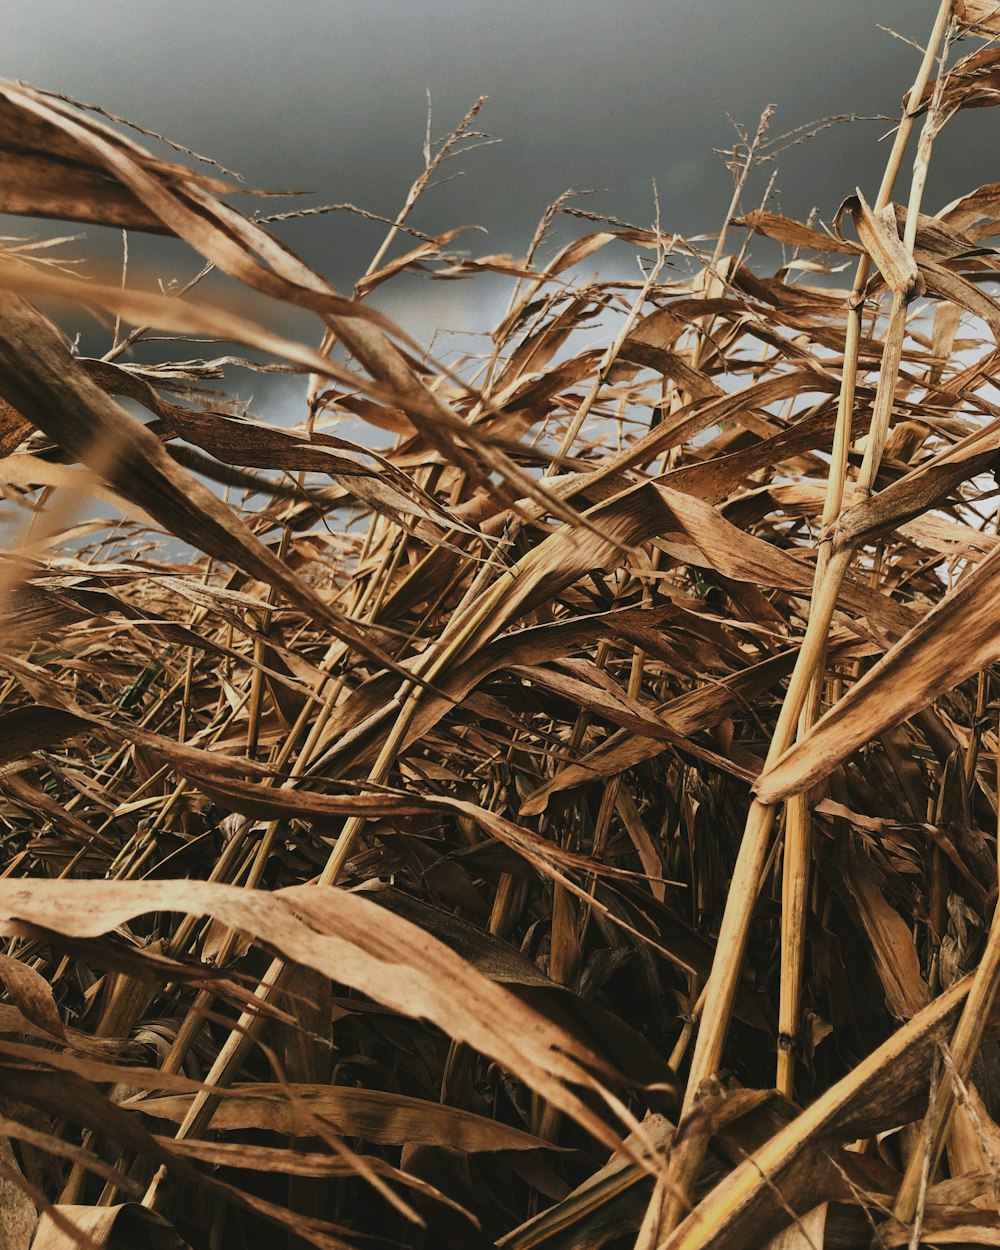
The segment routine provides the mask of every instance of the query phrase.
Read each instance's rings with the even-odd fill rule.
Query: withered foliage
[[[0,259],[0,469],[6,525],[0,665],[0,930],[0,1230],[4,1246],[394,1246],[668,1250],[1000,1244],[997,795],[1000,548],[997,527],[1000,182],[977,187],[939,210],[922,195],[933,144],[956,111],[995,103],[1000,21],[989,3],[942,4],[876,193],[851,195],[829,227],[738,205],[763,129],[734,158],[738,196],[712,255],[665,231],[591,217],[566,197],[547,213],[525,257],[458,253],[458,232],[410,232],[408,213],[445,161],[478,141],[478,107],[437,146],[351,298],[340,294],[231,201],[229,176],[154,156],[127,131],[47,92],[0,82],[0,211],[174,235],[232,283],[230,307],[188,289],[155,292],[78,277],[43,249],[10,240]],[[508,307],[480,353],[426,350],[367,302],[373,290],[415,278],[509,283]],[[219,382],[238,367],[298,373],[299,425],[224,400]],[[88,358],[63,337],[87,309],[116,325],[110,350]],[[162,363],[145,349],[161,335],[219,343],[218,356]],[[587,279],[594,255],[639,251],[636,279]],[[745,243],[761,235],[782,245],[774,273],[750,269]],[[288,304],[316,316],[312,344],[276,329]],[[591,224],[552,258],[551,235],[571,218]]]

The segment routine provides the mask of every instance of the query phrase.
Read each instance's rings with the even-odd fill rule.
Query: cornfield
[[[832,220],[799,222],[745,201],[770,118],[733,147],[734,199],[710,251],[667,230],[593,215],[569,195],[550,206],[524,256],[470,254],[460,232],[420,233],[409,217],[444,165],[479,140],[479,101],[451,134],[425,149],[425,164],[350,295],[342,295],[279,241],[264,215],[237,211],[229,173],[95,109],[20,83],[0,82],[0,211],[172,236],[195,254],[189,282],[170,287],[86,277],[37,240],[5,238],[0,256],[0,478],[4,502],[0,738],[0,1228],[4,1247],[481,1247],[509,1250],[721,1250],[1000,1245],[1000,930],[998,882],[1000,400],[998,394],[1000,182],[965,190],[944,208],[924,203],[929,162],[956,112],[1000,102],[1000,19],[991,0],[943,0],[891,136],[882,186],[850,195]],[[508,306],[482,347],[444,360],[375,308],[374,291],[415,278],[507,284]],[[280,374],[300,397],[296,424],[253,410],[230,387],[246,371]],[[594,256],[638,254],[634,277],[588,277]],[[75,338],[96,315],[107,350],[87,357]],[[760,237],[782,258],[769,274],[749,260]],[[315,319],[315,335],[289,334],[289,312]],[[576,236],[553,251],[553,231],[570,223]]]

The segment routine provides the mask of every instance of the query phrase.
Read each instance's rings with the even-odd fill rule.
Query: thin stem
[[[755,800],[751,804],[726,903],[714,960],[706,989],[706,1003],[693,1054],[682,1114],[694,1110],[702,1084],[718,1071],[737,990],[752,917],[775,816],[775,808]],[[766,768],[780,757],[791,744],[799,718],[825,655],[830,625],[842,585],[854,554],[851,545],[832,551],[821,582],[816,585],[806,631],[767,755]],[[859,492],[870,493],[877,475],[891,412],[905,328],[906,305],[902,293],[895,293],[869,440],[858,483]],[[689,1194],[700,1169],[707,1143],[702,1135],[691,1135],[675,1148],[670,1162],[674,1193],[657,1195],[662,1205],[657,1232],[662,1239],[674,1229],[684,1214],[684,1204],[677,1195]],[[909,98],[914,101],[921,100],[951,16],[951,0],[942,0],[930,40]],[[902,120],[879,195],[889,194],[909,133],[908,118]],[[930,144],[922,146],[914,172],[914,188],[923,187]],[[919,211],[919,190],[911,189],[906,236],[912,239],[908,221]],[[923,130],[933,125],[929,114]],[[838,410],[850,414],[846,403]]]

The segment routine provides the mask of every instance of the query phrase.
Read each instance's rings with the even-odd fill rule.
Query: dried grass
[[[999,192],[992,183],[927,216],[922,195],[933,144],[954,112],[995,102],[994,44],[956,60],[950,3],[942,5],[874,201],[853,195],[829,231],[760,208],[737,217],[769,120],[734,153],[735,200],[712,256],[662,229],[601,220],[545,263],[552,223],[581,212],[564,197],[545,216],[525,257],[470,257],[408,226],[409,212],[448,158],[480,142],[479,106],[437,147],[348,299],[224,199],[239,186],[159,157],[66,99],[0,83],[1,210],[176,235],[241,289],[316,315],[318,349],[185,289],[169,296],[85,280],[37,249],[10,246],[0,259],[0,489],[19,530],[0,560],[4,624],[0,725],[1,929],[10,941],[0,959],[0,1226],[10,1247],[66,1245],[255,1246],[274,1235],[292,1245],[708,1248],[996,1243],[1000,1175],[997,882],[996,493],[1000,411],[995,401]],[[504,275],[513,293],[484,353],[440,362],[364,301],[375,288],[418,272],[445,280]],[[246,366],[302,373],[303,423],[287,429],[219,400],[218,378]],[[72,351],[34,301],[98,309],[118,320],[103,360]],[[227,343],[216,360],[151,364],[142,350],[155,331]],[[636,280],[581,280],[582,263],[623,244],[643,258]],[[769,277],[749,269],[745,240],[755,232],[781,242],[786,259]],[[967,2],[956,15],[987,41],[1000,32],[992,6]],[[906,206],[892,198],[912,130],[919,130]],[[851,292],[830,276],[845,257],[858,265]],[[93,516],[94,502],[123,516],[110,529]]]

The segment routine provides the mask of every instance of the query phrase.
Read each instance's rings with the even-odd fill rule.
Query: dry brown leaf
[[[796,248],[804,248],[812,250],[856,255],[859,250],[856,245],[835,236],[826,234],[787,217],[767,210],[758,209],[733,220],[733,224],[741,226]]]
[[[33,1250],[80,1250],[81,1245],[106,1247],[110,1250],[123,1250],[140,1244],[150,1250],[189,1250],[188,1244],[183,1241],[166,1219],[134,1202],[109,1207],[69,1205],[56,1206],[43,1214],[32,1246]],[[89,1240],[82,1242],[75,1229]]]
[[[0,457],[7,457],[24,441],[34,428],[30,422],[26,419],[4,399],[0,399]]]
[[[617,1134],[572,1091],[571,1084],[593,1084],[591,1073],[606,1070],[598,1056],[464,963],[440,942],[361,896],[330,887],[298,887],[272,894],[194,881],[125,882],[8,880],[0,883],[0,930],[15,935],[24,922],[72,937],[94,937],[145,912],[170,910],[214,915],[231,927],[248,932],[292,961],[317,969],[341,984],[348,984],[401,1013],[431,1020],[450,1035],[491,1056],[608,1145],[618,1144]]]
[[[767,1241],[761,1250],[824,1250],[826,1243],[827,1221],[830,1207],[830,1203],[822,1203]]]
[[[761,775],[756,788],[761,801],[769,803],[814,784],[858,748],[891,725],[908,719],[941,693],[1000,658],[1000,643],[995,626],[996,577],[1000,564],[1000,551],[994,550],[894,646],[797,744]],[[955,648],[956,636],[962,637],[962,647]]]
[[[0,979],[3,983],[13,1005],[22,1013],[26,1020],[42,1029],[48,1035],[68,1045],[68,1039],[50,986],[43,976],[29,965],[6,954],[0,954]]]
[[[955,0],[955,16],[961,22],[974,28],[975,33],[980,33],[986,36],[1000,35],[1000,7],[995,0]]]
[[[359,651],[394,667],[393,663],[358,630],[342,618],[253,535],[226,505],[170,459],[157,439],[105,395],[74,363],[55,328],[21,297],[9,295],[0,322],[0,388],[21,410],[31,413],[37,424],[69,451],[159,520],[171,533],[258,576],[280,590],[311,615],[324,622]]]
[[[442,1146],[471,1152],[553,1150],[554,1146],[524,1131],[457,1108],[389,1092],[341,1086],[297,1084],[291,1088],[266,1082],[232,1086],[214,1113],[210,1127],[215,1131],[230,1131],[251,1128],[267,1129],[289,1136],[307,1135],[309,1116],[319,1116],[338,1134],[380,1144],[417,1143]],[[122,1103],[127,1109],[180,1124],[192,1099],[188,1095],[137,1098]]]
[[[989,47],[960,59],[954,64],[945,76],[941,96],[941,108],[946,111],[968,108],[990,107],[1000,102],[1000,51]],[[907,93],[904,97],[904,107],[916,117],[927,109],[936,89],[937,80],[932,80],[927,86],[919,101],[912,107]],[[977,25],[983,25],[984,13],[973,18]]]
[[[0,1136],[0,1242],[6,1250],[30,1250],[39,1216],[34,1203],[25,1189],[24,1179],[8,1138]]]
[[[856,913],[868,940],[868,950],[884,990],[887,1010],[898,1020],[908,1020],[926,1006],[930,998],[928,987],[920,973],[920,962],[910,927],[899,913],[884,897],[870,863],[859,854],[849,855],[844,877],[848,888],[846,899],[849,908]]]
[[[1000,183],[990,183],[960,197],[941,209],[937,216],[957,231],[965,232],[970,230],[970,237],[983,237],[981,231],[986,231],[986,237],[992,232],[1000,212]]]
[[[871,209],[859,188],[854,195],[847,198],[841,205],[835,218],[835,226],[840,232],[840,224],[845,213],[851,213],[862,245],[871,257],[891,291],[901,292],[908,301],[922,293],[921,277],[915,259],[904,246],[899,234],[894,207],[890,204],[877,214]]]
[[[902,1117],[909,1116],[914,1100],[926,1100],[932,1059],[939,1032],[953,1025],[971,981],[968,977],[935,1000],[769,1140],[712,1189],[666,1241],[664,1250],[733,1250],[764,1241],[787,1224],[787,1207],[809,1209],[827,1196],[840,1196],[844,1182],[841,1174],[826,1161],[830,1142],[848,1142],[897,1125]]]

